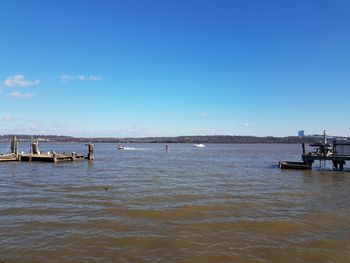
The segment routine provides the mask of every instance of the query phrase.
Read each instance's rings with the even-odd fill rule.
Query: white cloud
[[[10,87],[24,87],[36,85],[40,84],[40,79],[34,80],[35,81],[26,80],[24,77],[24,75],[13,75],[15,76],[10,76],[5,79],[4,84],[5,86]]]
[[[30,98],[34,96],[34,94],[30,93],[24,93],[16,91],[14,92],[13,92],[9,94],[8,93],[8,97],[15,98]]]
[[[207,117],[208,115],[208,113],[204,112],[200,113],[200,116],[203,117]]]
[[[48,135],[53,134],[69,134],[73,133],[66,129],[65,124],[57,122],[45,122],[25,117],[11,117],[11,121],[7,123],[7,127],[4,123],[1,132],[5,134],[44,134]]]
[[[4,116],[0,116],[0,121],[12,121],[15,120],[11,117],[13,116],[8,115],[2,115]]]
[[[61,78],[61,80],[65,83],[66,83],[71,80],[75,80],[86,81],[86,80],[91,81],[101,81],[103,77],[91,75],[88,76],[84,75],[63,75],[59,77]]]
[[[99,81],[102,80],[102,77],[98,76],[89,76],[88,79],[91,80]]]
[[[242,126],[247,127],[253,127],[256,125],[252,123],[248,123],[246,122],[242,124],[244,125]]]

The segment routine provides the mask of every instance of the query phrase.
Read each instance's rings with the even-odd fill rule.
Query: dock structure
[[[13,136],[11,143],[11,153],[4,154],[0,154],[0,162],[17,161],[18,161],[18,144],[17,137],[15,136]]]
[[[74,152],[71,154],[59,154],[55,153],[41,154],[43,153],[37,154],[23,154],[19,155],[19,161],[27,161],[32,162],[36,161],[45,162],[62,162],[73,161],[82,160],[86,159],[84,155],[80,155],[76,154]]]
[[[302,157],[303,162],[294,162],[282,161],[278,164],[280,164],[280,168],[289,169],[300,169],[311,170],[312,166],[315,161],[331,161],[333,165],[333,169],[339,171],[343,171],[346,161],[350,161],[350,141],[341,141],[333,140],[332,145],[327,143],[326,131],[324,131],[324,135],[323,142],[318,143],[314,144],[310,144],[311,147],[316,147],[316,151],[305,153],[305,145],[303,142],[302,146],[303,150]]]
[[[0,154],[0,162],[12,161],[16,161],[35,162],[35,161],[42,162],[55,162],[53,163],[62,162],[75,161],[87,159],[91,162],[94,158],[93,145],[92,143],[87,144],[89,152],[87,156],[79,154],[73,152],[69,154],[65,153],[56,153],[55,151],[44,153],[41,152],[39,148],[39,144],[38,140],[35,142],[32,141],[31,144],[30,153],[18,153],[18,142],[16,136],[14,136],[11,142],[11,153],[7,154]]]
[[[13,154],[0,154],[0,162],[16,161],[18,161],[18,156],[17,156]]]
[[[326,146],[321,145],[315,152],[304,153],[302,154],[302,158],[303,162],[311,167],[315,160],[316,161],[331,161],[333,165],[333,169],[343,171],[346,161],[350,161],[350,142],[337,142],[336,139],[333,143],[332,148],[327,148],[327,144]]]

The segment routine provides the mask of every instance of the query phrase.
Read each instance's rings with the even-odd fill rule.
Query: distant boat
[[[120,146],[120,145],[116,147],[120,150],[135,150],[135,148],[131,147]]]
[[[200,148],[204,148],[206,146],[203,144],[193,144],[194,147]]]

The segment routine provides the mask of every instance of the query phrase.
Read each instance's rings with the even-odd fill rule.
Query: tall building
[[[304,137],[305,135],[304,130],[300,130],[299,132],[298,130],[298,137]]]

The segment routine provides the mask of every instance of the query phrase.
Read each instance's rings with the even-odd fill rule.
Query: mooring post
[[[309,159],[306,161],[308,166],[309,166],[309,170],[312,170],[312,165],[314,161]]]
[[[89,150],[88,155],[88,160],[94,160],[94,145],[90,143],[88,145],[88,152]]]
[[[336,170],[338,170],[338,162],[334,160],[332,161],[333,163],[333,168]]]
[[[37,142],[33,142],[31,146],[32,146],[32,150],[31,153],[35,155],[40,155],[41,153],[39,149],[39,143],[37,139]]]
[[[52,157],[53,155],[53,160],[56,164],[57,160],[58,162],[57,155],[54,151]]]
[[[13,136],[11,143],[11,153],[12,153],[17,156],[18,154],[18,142],[16,136]]]
[[[30,154],[32,155],[33,154],[32,149],[33,140],[33,136],[31,136],[30,143]]]
[[[305,143],[302,143],[302,149],[304,155],[305,153]]]

